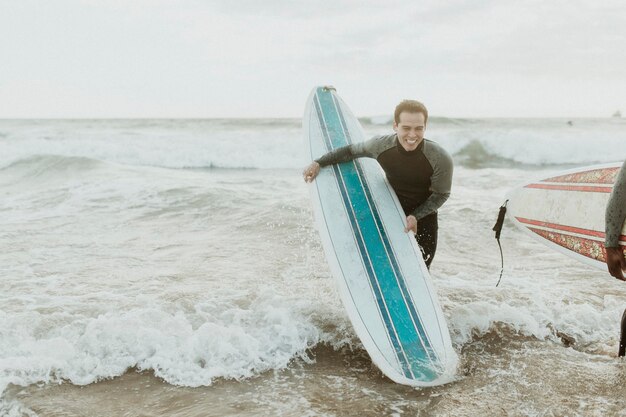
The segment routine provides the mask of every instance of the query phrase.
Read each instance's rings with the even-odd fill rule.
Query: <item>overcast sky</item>
[[[626,113],[626,4],[621,0],[586,1],[430,0],[302,0],[0,0],[0,118],[45,117],[300,117],[307,97],[314,85],[333,84],[357,116],[389,114],[400,99],[411,98],[423,101],[433,115],[455,117],[608,117],[619,108]]]

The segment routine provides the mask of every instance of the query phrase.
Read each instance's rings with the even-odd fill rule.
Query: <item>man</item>
[[[438,226],[437,210],[449,197],[452,183],[453,165],[450,155],[440,146],[424,137],[429,112],[422,103],[412,100],[403,100],[396,108],[394,113],[393,134],[374,137],[368,141],[350,145],[331,151],[313,162],[304,170],[303,175],[306,182],[311,182],[319,173],[320,167],[352,160],[359,157],[375,158],[384,170],[387,178],[398,197],[406,216],[407,225],[404,232],[412,231],[416,236],[417,241],[422,249],[426,266],[430,267],[436,251]]]
[[[624,257],[623,247],[619,246],[619,240],[624,222],[626,218],[626,161],[625,161],[616,179],[612,193],[607,204],[605,218],[605,229],[606,233],[605,240],[605,244],[607,259],[607,264],[609,272],[612,276],[623,281],[626,281],[624,274],[626,271],[626,260]]]

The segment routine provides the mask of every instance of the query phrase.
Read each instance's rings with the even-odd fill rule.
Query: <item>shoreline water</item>
[[[221,380],[208,387],[179,387],[168,384],[151,373],[129,370],[121,376],[83,386],[65,383],[40,386],[10,387],[7,395],[38,416],[162,416],[279,416],[352,416],[377,415],[471,416],[576,415],[592,416],[623,415],[621,388],[626,381],[626,364],[604,354],[590,359],[587,355],[554,342],[507,334],[507,329],[498,329],[477,337],[462,349],[464,360],[457,381],[439,387],[417,389],[396,384],[384,377],[373,365],[363,350],[343,349],[336,351],[330,347],[318,347],[311,353],[313,364],[295,360],[287,368],[264,373],[241,381]],[[550,361],[540,361],[542,366],[533,366],[536,353],[550,356]],[[569,366],[572,360],[581,364],[575,370]],[[526,381],[521,391],[520,381]]]
[[[8,248],[0,254],[0,385],[12,383],[0,399],[0,416],[138,415],[223,415],[437,415],[618,415],[626,363],[616,357],[619,322],[626,300],[622,285],[602,271],[591,270],[527,238],[506,221],[502,237],[506,268],[500,287],[494,288],[500,269],[499,251],[491,229],[506,192],[522,181],[573,165],[626,157],[619,130],[608,127],[596,143],[584,143],[593,130],[580,130],[571,141],[569,127],[543,129],[525,141],[525,127],[483,123],[483,136],[475,138],[487,153],[471,152],[477,166],[462,161],[468,126],[433,129],[432,136],[453,149],[456,166],[452,196],[441,210],[439,246],[431,271],[456,350],[460,355],[459,381],[433,389],[415,390],[393,384],[379,373],[360,348],[337,295],[313,223],[307,189],[301,178],[300,126],[275,123],[253,127],[186,123],[175,127],[101,123],[96,130],[60,122],[12,126],[0,123],[0,246]],[[564,347],[557,331],[575,339],[572,347]],[[624,154],[600,152],[607,143]],[[368,126],[371,135],[388,126]]]

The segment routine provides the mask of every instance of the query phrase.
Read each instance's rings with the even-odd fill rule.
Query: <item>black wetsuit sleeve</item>
[[[606,207],[605,218],[605,229],[606,233],[605,240],[605,247],[619,247],[619,239],[624,222],[626,218],[626,161],[625,161],[616,179],[613,189]]]
[[[433,173],[431,177],[431,184],[430,188],[431,194],[425,202],[417,207],[412,214],[419,220],[432,213],[436,212],[445,202],[449,198],[451,191],[453,171],[453,162],[451,156],[441,147],[432,142],[426,142],[424,149],[424,154],[429,161],[433,169]]]
[[[375,158],[376,156],[375,150],[377,149],[377,144],[380,140],[380,137],[375,137],[367,141],[349,145],[332,150],[314,161],[318,162],[322,168],[329,165],[350,161],[360,157],[366,157]]]

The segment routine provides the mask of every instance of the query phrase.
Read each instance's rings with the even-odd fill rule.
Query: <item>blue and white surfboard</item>
[[[377,162],[369,157],[323,168],[310,186],[316,221],[330,269],[337,282],[341,298],[357,334],[374,362],[386,376],[398,383],[414,386],[432,386],[449,382],[454,379],[458,358],[452,347],[448,328],[417,244],[412,234],[404,232],[406,218],[399,202]],[[331,87],[318,87],[313,90],[309,98],[303,120],[305,146],[311,161],[330,150],[364,140],[364,135],[358,121]]]

